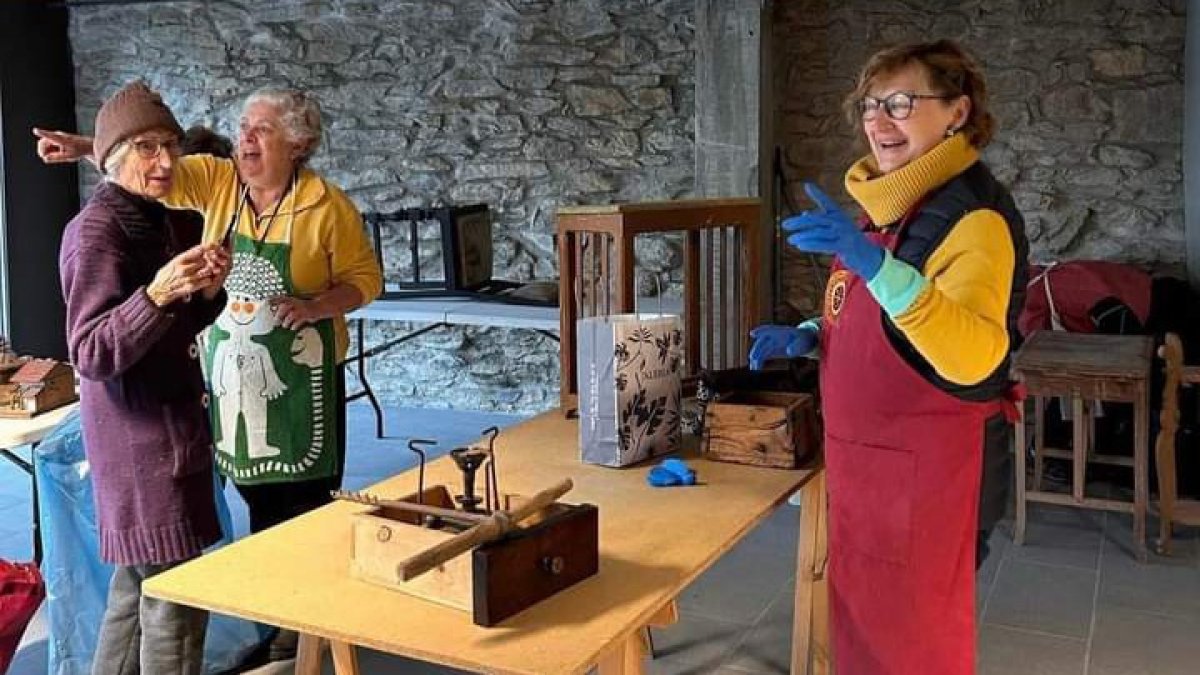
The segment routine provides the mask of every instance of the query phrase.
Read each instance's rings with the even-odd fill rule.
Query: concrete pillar
[[[760,247],[765,261],[773,260],[774,207],[772,202],[771,169],[773,122],[770,81],[770,0],[696,0],[696,119],[695,158],[696,194],[700,197],[762,197],[764,202]],[[764,265],[759,284],[764,319],[769,315],[772,304],[773,265]]]
[[[1193,289],[1200,292],[1200,12],[1198,7],[1190,6],[1187,15],[1185,50],[1184,137],[1183,159],[1185,232],[1187,253],[1186,260],[1188,279]]]

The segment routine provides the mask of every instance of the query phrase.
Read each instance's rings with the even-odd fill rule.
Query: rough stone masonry
[[[127,80],[141,76],[162,92],[184,125],[202,122],[232,135],[244,96],[264,85],[293,86],[315,92],[323,104],[328,131],[313,167],[347,191],[363,212],[415,206],[485,202],[493,208],[496,277],[520,280],[557,278],[553,215],[557,205],[681,198],[693,192],[694,9],[692,0],[421,0],[415,3],[378,0],[218,0],[73,7],[71,18],[79,126],[87,132],[102,99]],[[388,403],[530,412],[557,405],[558,344],[529,330],[446,328],[407,343],[371,361],[371,381]],[[638,250],[641,265],[659,271],[681,257],[663,242],[648,242]],[[370,327],[369,340],[381,340],[413,326],[383,322]]]
[[[775,24],[777,119],[789,192],[803,209],[801,180],[817,180],[847,201],[841,182],[847,165],[866,151],[839,110],[843,97],[853,88],[855,75],[871,54],[882,47],[906,41],[954,37],[968,47],[982,61],[999,130],[984,156],[1001,181],[1009,186],[1025,217],[1034,261],[1091,258],[1129,262],[1156,272],[1182,275],[1185,258],[1182,179],[1183,67],[1185,0],[969,0],[950,2],[927,0],[850,0],[838,3],[800,1],[779,3]],[[786,251],[780,318],[794,319],[817,312],[823,263]]]

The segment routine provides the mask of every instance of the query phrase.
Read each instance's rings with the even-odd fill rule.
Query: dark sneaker
[[[294,631],[284,629],[280,629],[271,640],[268,646],[268,661],[280,661],[294,659],[297,653],[298,639],[298,634]]]

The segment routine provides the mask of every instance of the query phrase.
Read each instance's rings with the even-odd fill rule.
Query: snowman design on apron
[[[226,281],[227,304],[204,341],[206,367],[212,392],[212,416],[218,469],[238,483],[250,484],[315,479],[332,475],[336,470],[336,415],[328,414],[324,393],[333,390],[335,372],[333,323],[325,318],[296,329],[282,327],[274,312],[277,298],[298,296],[290,281],[291,235],[295,217],[293,208],[281,242],[264,242],[274,214],[257,239],[236,231],[242,208],[235,212],[230,227],[233,258],[231,271]]]

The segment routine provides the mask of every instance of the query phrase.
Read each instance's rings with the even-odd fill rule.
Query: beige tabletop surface
[[[150,595],[410,657],[481,672],[545,675],[583,673],[605,652],[622,643],[810,477],[812,472],[768,469],[688,458],[703,486],[652,488],[644,482],[649,465],[616,469],[581,464],[577,457],[578,423],[553,410],[502,432],[496,445],[500,491],[529,495],[569,476],[576,486],[562,501],[568,503],[591,503],[600,507],[600,573],[490,628],[475,627],[469,614],[350,577],[351,514],[366,507],[346,502],[334,503],[147,580],[143,589]],[[413,470],[378,483],[370,491],[385,498],[415,492],[418,473]],[[449,484],[455,494],[461,492],[457,468],[445,457],[427,466],[426,484]]]

